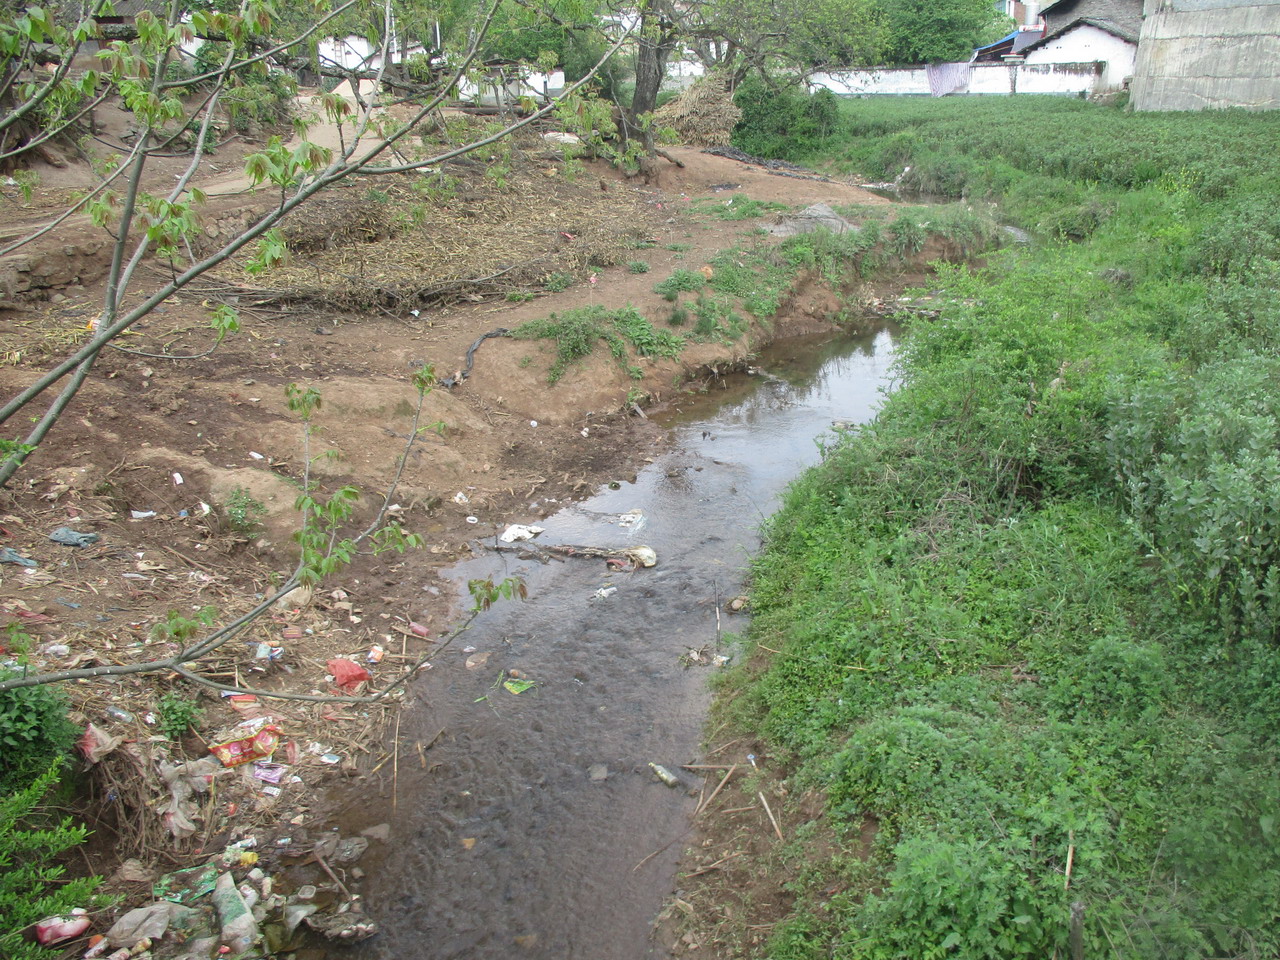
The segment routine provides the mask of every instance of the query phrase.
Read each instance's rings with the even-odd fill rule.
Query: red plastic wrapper
[[[282,730],[274,724],[266,724],[253,734],[236,740],[210,745],[210,752],[226,767],[233,767],[256,760],[266,759],[271,756],[282,734]]]
[[[366,669],[350,659],[339,658],[328,660],[327,665],[328,672],[333,675],[336,685],[345,692],[354,693],[360,684],[372,678]]]

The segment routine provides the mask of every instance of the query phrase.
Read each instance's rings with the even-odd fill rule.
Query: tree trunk
[[[650,0],[642,10],[636,58],[636,85],[631,107],[626,118],[629,136],[633,136],[641,131],[639,118],[655,109],[659,90],[665,77],[667,61],[675,46],[677,31],[672,12],[665,0]],[[645,148],[652,154],[651,136],[645,136]]]

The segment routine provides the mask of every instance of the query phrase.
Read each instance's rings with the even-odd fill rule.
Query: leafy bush
[[[1153,379],[1141,385],[1117,408],[1108,437],[1119,477],[1140,530],[1163,565],[1178,594],[1192,611],[1217,620],[1227,637],[1256,636],[1280,639],[1280,398],[1280,361],[1247,353],[1242,358],[1206,364],[1184,385],[1170,379]]]
[[[62,879],[66,868],[58,862],[60,855],[83,842],[87,835],[86,829],[67,818],[58,820],[39,812],[39,806],[57,780],[56,765],[47,769],[32,781],[16,789],[0,790],[0,954],[10,960],[44,960],[50,955],[48,950],[24,939],[23,933],[26,928],[48,916],[64,914],[77,907],[90,908],[96,906],[93,894],[101,878]]]
[[[805,158],[831,138],[840,124],[838,100],[830,91],[821,90],[811,95],[790,88],[770,86],[754,76],[738,86],[733,102],[742,110],[742,116],[732,134],[732,145],[756,156],[796,160]]]
[[[243,534],[253,534],[260,526],[261,519],[268,513],[265,504],[253,497],[248,490],[242,487],[236,487],[231,491],[224,506],[224,511],[229,525],[233,531]]]
[[[158,728],[171,740],[179,741],[189,728],[198,726],[204,716],[204,711],[195,700],[170,691],[157,702]]]
[[[12,689],[0,693],[0,793],[25,785],[31,778],[49,767],[50,762],[65,757],[71,748],[78,730],[67,717],[66,696],[54,685],[40,685]],[[0,680],[21,674],[21,668],[0,666]]]

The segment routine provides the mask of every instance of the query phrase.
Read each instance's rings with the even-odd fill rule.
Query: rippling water
[[[430,960],[529,957],[550,960],[622,960],[667,955],[647,938],[651,923],[670,890],[698,787],[686,774],[686,789],[670,789],[655,779],[647,764],[654,761],[674,771],[697,755],[708,698],[705,685],[708,667],[686,667],[681,658],[691,650],[717,653],[717,605],[726,631],[743,627],[722,605],[738,593],[757,540],[757,527],[787,483],[820,456],[815,440],[836,420],[869,421],[889,376],[894,346],[889,331],[858,338],[787,343],[760,358],[767,377],[737,377],[669,419],[677,443],[618,490],[605,490],[544,520],[540,542],[617,546],[644,542],[658,551],[658,567],[633,573],[609,573],[602,561],[575,559],[543,565],[504,554],[459,565],[458,578],[521,576],[530,590],[527,603],[502,603],[482,616],[415,688],[415,705],[403,715],[397,801],[389,843],[375,843],[364,859],[366,903],[384,931],[379,937],[340,955],[363,960]],[[389,819],[386,801],[347,796],[343,818],[345,833]],[[518,696],[500,688],[503,675],[515,668],[537,684]],[[646,518],[638,530],[618,523],[619,514],[638,508]],[[443,731],[421,767],[414,746]],[[465,647],[490,656],[481,668],[467,669]]]

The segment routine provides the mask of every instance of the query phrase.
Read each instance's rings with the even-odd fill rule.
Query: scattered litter
[[[426,638],[429,636],[429,627],[415,621],[410,621],[409,625],[410,631],[414,635],[419,637]]]
[[[315,844],[313,849],[315,856],[319,859],[341,863],[355,862],[368,850],[369,840],[363,836],[353,837],[341,837],[338,833],[334,832],[321,837]]]
[[[502,685],[506,690],[514,695],[518,695],[536,686],[536,681],[531,680],[519,677],[513,677],[504,681]]]
[[[375,935],[379,931],[375,922],[366,920],[358,920],[359,914],[344,913],[308,916],[305,921],[308,927],[329,939],[350,942],[363,940]]]
[[[256,761],[253,765],[252,774],[257,779],[270,784],[279,784],[289,772],[289,767],[283,764],[266,761]]]
[[[571,133],[556,131],[550,131],[542,135],[544,140],[556,144],[568,146],[579,146],[583,145],[583,141],[577,136]]]
[[[645,524],[647,519],[642,510],[636,508],[621,514],[618,518],[618,524],[621,528],[630,530],[634,533],[639,531]]]
[[[101,538],[98,534],[90,532],[79,532],[63,525],[50,533],[47,538],[57,543],[75,547],[85,547],[96,542]]]
[[[90,722],[77,742],[78,747],[81,753],[90,764],[95,764],[116,750],[123,741],[123,737],[112,736]]]
[[[92,924],[84,908],[74,908],[70,915],[50,917],[36,923],[36,939],[42,946],[49,946],[78,937]]]
[[[654,567],[657,563],[657,554],[650,546],[638,545],[622,548],[607,548],[584,545],[551,544],[538,546],[534,549],[569,557],[604,559],[611,569],[627,571],[643,567]]]
[[[603,587],[597,590],[594,595],[596,599],[607,599],[617,592],[617,586],[609,586],[607,587]]]
[[[500,541],[507,543],[530,540],[545,531],[542,527],[511,524],[499,537]]]
[[[177,765],[167,761],[159,763],[159,771],[170,793],[170,801],[157,811],[170,834],[179,840],[194,835],[197,829],[194,818],[199,811],[197,803],[192,799],[195,795],[208,792],[211,788],[213,777],[222,771],[218,757],[206,757]]]
[[[194,927],[197,916],[196,911],[179,903],[166,900],[162,900],[131,910],[120,917],[107,933],[106,938],[113,947],[131,947],[144,940],[157,941],[173,928],[176,932]]]
[[[225,873],[218,878],[213,894],[214,903],[217,910],[221,926],[220,941],[228,947],[232,956],[247,953],[260,936],[259,928],[248,905],[237,888],[231,874]]]
[[[590,765],[588,772],[589,779],[593,782],[601,782],[607,779],[609,775],[609,770],[606,764],[600,763]]]
[[[67,644],[59,643],[54,643],[43,647],[40,651],[43,655],[58,658],[67,657],[70,652],[70,648]],[[78,608],[80,604],[73,604],[72,608]]]
[[[668,787],[673,788],[680,786],[681,780],[666,768],[651,761],[648,765],[654,773],[656,777]]]
[[[151,883],[155,878],[154,871],[146,867],[137,858],[129,858],[122,862],[110,879],[112,883]]]
[[[361,684],[370,680],[371,676],[366,669],[350,659],[342,658],[328,660],[326,666],[333,679],[334,683],[343,691],[353,695],[359,688]]]
[[[286,937],[291,937],[303,920],[315,913],[318,909],[317,905],[308,903],[286,904],[283,913],[283,923]]]
[[[123,722],[133,722],[136,716],[131,712],[115,706],[109,706],[105,708],[104,713],[111,718]]]
[[[465,660],[465,665],[468,669],[475,670],[485,665],[492,655],[492,651],[483,651],[485,652],[474,653]]]
[[[170,901],[174,903],[187,904],[212,892],[219,872],[216,863],[209,863],[175,871],[160,877],[152,886],[152,895],[158,900]]]
[[[210,752],[226,767],[232,767],[252,761],[270,758],[282,734],[281,728],[268,722],[250,735],[209,746]]]
[[[469,503],[469,499],[465,493],[458,491],[452,499],[453,503],[460,505],[465,505]]]
[[[370,649],[365,658],[368,663],[380,663],[385,656],[385,650],[381,645],[375,644]]]
[[[131,518],[134,520],[140,520],[153,518],[157,516],[156,510],[131,510]]]
[[[258,460],[262,460],[266,459],[262,454],[255,451],[249,451],[248,455],[253,459]]]
[[[38,566],[37,562],[21,555],[11,548],[4,547],[0,549],[0,563],[13,563],[25,567],[29,567],[33,568]]]
[[[256,642],[254,657],[259,660],[277,661],[281,659],[285,651],[283,647],[276,641]]]
[[[339,755],[330,753],[324,753],[319,756],[319,759],[326,764],[333,765],[340,763],[342,758]]]
[[[175,485],[181,485],[185,482],[182,476],[179,472],[175,472],[171,475]]]
[[[475,524],[479,522],[477,516],[470,515],[465,518],[465,521],[469,524]]]

